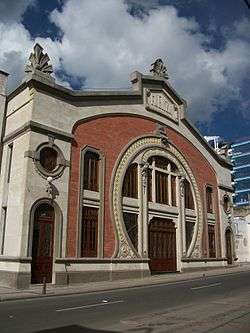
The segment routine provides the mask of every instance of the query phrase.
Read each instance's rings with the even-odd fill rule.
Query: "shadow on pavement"
[[[59,327],[51,329],[40,330],[33,333],[115,333],[114,331],[110,331],[98,330],[85,327],[76,325],[71,325],[69,326]]]

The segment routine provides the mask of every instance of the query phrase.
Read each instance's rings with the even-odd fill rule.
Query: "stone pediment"
[[[169,95],[163,90],[156,90],[146,89],[145,92],[145,106],[148,111],[152,111],[157,112],[167,117],[176,122],[180,121],[179,120],[179,109],[177,105]]]

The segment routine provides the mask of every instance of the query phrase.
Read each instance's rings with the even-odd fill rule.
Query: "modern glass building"
[[[231,160],[233,164],[233,170],[232,172],[235,189],[234,202],[235,206],[241,206],[250,205],[250,136],[249,138],[236,142],[231,145]]]

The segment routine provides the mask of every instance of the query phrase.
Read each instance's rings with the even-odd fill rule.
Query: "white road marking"
[[[206,288],[217,286],[223,284],[221,283],[215,283],[213,284],[200,286],[198,287],[192,287],[189,289],[194,290]]]
[[[90,308],[95,307],[107,305],[120,303],[124,302],[123,300],[119,300],[119,301],[108,302],[102,303],[104,302],[100,303],[99,303],[87,305],[80,306],[68,308],[58,309],[56,309],[56,312],[68,311],[80,309],[86,308]]]

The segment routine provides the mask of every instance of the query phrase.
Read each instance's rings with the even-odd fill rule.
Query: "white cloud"
[[[28,7],[35,4],[35,0],[1,0],[0,3],[0,22],[19,22],[21,19],[23,14],[24,14]]]
[[[229,103],[233,99],[239,100],[241,107],[247,106],[241,94],[241,84],[249,76],[250,68],[250,45],[246,39],[242,37],[250,21],[238,22],[235,26],[236,32],[233,37],[229,36],[223,50],[207,49],[207,36],[200,33],[198,24],[194,20],[180,17],[173,6],[162,6],[155,9],[148,9],[148,14],[139,18],[130,15],[127,2],[120,0],[67,0],[61,11],[56,10],[51,14],[50,19],[61,31],[62,37],[60,41],[40,38],[36,40],[42,45],[51,58],[53,66],[57,70],[63,69],[65,73],[81,82],[85,79],[85,85],[89,87],[127,87],[129,83],[129,74],[136,69],[146,74],[153,60],[161,56],[166,62],[170,76],[170,82],[189,103],[189,114],[192,119],[209,122],[219,106]],[[20,71],[34,43],[29,34],[20,23],[0,25],[0,69]],[[67,76],[60,80],[66,85]],[[12,59],[7,54],[12,54]]]

